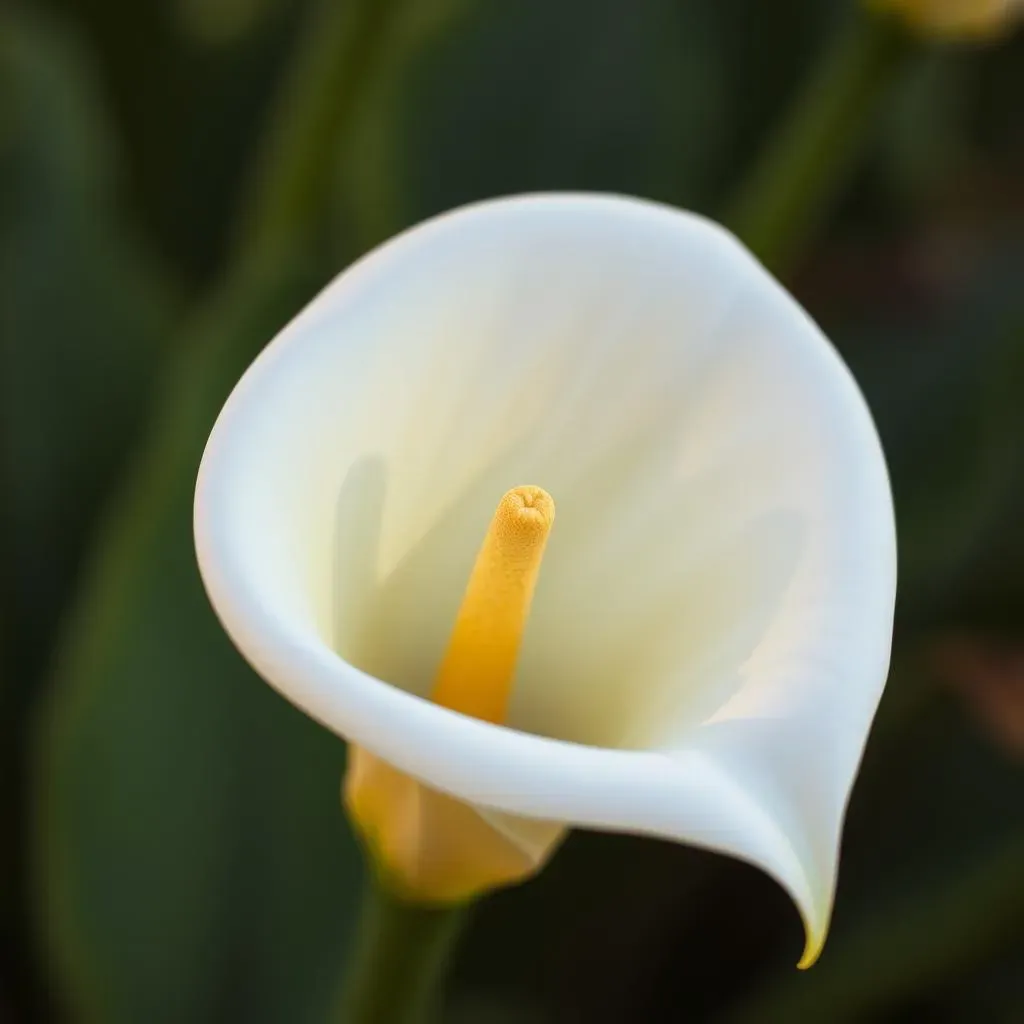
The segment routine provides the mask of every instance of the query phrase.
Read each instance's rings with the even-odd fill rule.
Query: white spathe
[[[247,660],[283,695],[332,730],[435,789],[475,805],[506,830],[550,841],[542,822],[670,837],[728,853],[761,866],[788,890],[804,916],[811,960],[828,928],[844,808],[887,673],[895,591],[895,541],[891,496],[882,452],[865,403],[845,366],[811,319],[732,235],[703,218],[644,201],[605,195],[549,194],[495,200],[456,210],[404,233],[338,276],[261,354],[236,386],[210,437],[197,486],[195,528],[201,572],[218,615]],[[539,484],[554,496],[558,511],[524,643],[507,727],[474,720],[425,701],[477,550],[502,492],[518,484]]]

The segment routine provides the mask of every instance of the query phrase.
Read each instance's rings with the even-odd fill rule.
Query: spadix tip
[[[543,488],[527,485],[514,488],[506,493],[502,498],[495,513],[494,526],[498,531],[518,534],[546,534],[551,528],[555,515],[555,507],[553,499]]]

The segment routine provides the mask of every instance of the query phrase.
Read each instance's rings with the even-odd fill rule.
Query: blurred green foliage
[[[191,490],[202,443],[222,400],[250,358],[329,277],[377,240],[431,213],[478,197],[528,189],[585,188],[633,192],[715,214],[723,210],[849,4],[808,0],[698,0],[390,0],[284,4],[281,0],[44,0],[0,8],[0,480],[3,490],[0,560],[0,811],[7,840],[0,855],[0,1019],[111,1023],[327,1020],[356,904],[362,866],[337,804],[343,745],[285,704],[248,671],[212,619],[191,551]],[[697,851],[630,837],[576,835],[536,882],[488,900],[473,921],[449,991],[447,1019],[458,1021],[1018,1021],[1024,1013],[1024,470],[1024,38],[994,48],[922,53],[888,105],[839,207],[789,283],[847,357],[873,408],[890,461],[902,544],[895,670],[850,808],[833,937],[818,967],[798,975],[799,925],[786,897],[754,869]]]

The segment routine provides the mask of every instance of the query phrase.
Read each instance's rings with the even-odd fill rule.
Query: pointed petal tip
[[[805,946],[797,965],[798,970],[806,970],[814,966],[821,954],[826,940],[827,929],[820,926],[814,927],[805,917],[804,921],[805,933]]]

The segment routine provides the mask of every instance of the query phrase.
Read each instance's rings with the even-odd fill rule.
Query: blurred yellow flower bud
[[[1020,0],[868,0],[869,4],[878,10],[885,9],[897,11],[914,30],[930,36],[949,39],[988,38],[1005,33],[1024,12],[1024,2]]]

